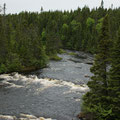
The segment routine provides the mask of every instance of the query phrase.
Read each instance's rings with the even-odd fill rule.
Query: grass
[[[67,54],[69,55],[76,56],[77,54],[78,53],[71,52]]]
[[[66,50],[60,49],[58,53],[61,54],[68,53],[65,51]]]
[[[49,59],[51,60],[58,61],[62,60],[62,58],[56,55],[52,55],[54,56],[50,56]]]

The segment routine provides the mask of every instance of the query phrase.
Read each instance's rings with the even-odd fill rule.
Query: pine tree
[[[108,102],[107,98],[108,94],[107,87],[108,89],[108,83],[107,79],[108,75],[106,74],[108,74],[107,70],[109,58],[109,46],[110,42],[109,37],[109,28],[108,19],[108,15],[106,15],[103,21],[102,27],[98,49],[97,53],[95,57],[95,61],[91,69],[91,72],[95,75],[91,77],[91,81],[88,82],[88,86],[90,89],[90,91],[85,95],[83,99],[84,99],[84,107],[85,107],[87,112],[89,112],[94,113],[95,119],[100,120],[104,120],[105,118],[111,111],[107,106],[108,106]],[[104,109],[106,112],[105,116],[103,112]]]
[[[8,47],[6,46],[8,46],[7,41],[6,33],[5,20],[3,23],[3,17],[4,16],[0,15],[0,73],[7,72],[7,69],[5,64],[6,62],[7,57],[6,59],[8,51]]]
[[[104,1],[102,0],[101,3],[101,8],[104,8]]]
[[[110,106],[112,109],[112,119],[115,120],[120,120],[120,103],[119,105],[120,101],[120,27],[119,29],[117,39],[114,46],[112,56],[112,61],[111,59],[112,64],[111,67],[110,72],[109,76],[110,75],[109,85],[109,89],[107,90],[109,90],[110,100]]]

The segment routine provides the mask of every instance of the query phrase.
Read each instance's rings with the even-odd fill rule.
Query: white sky
[[[90,7],[90,8],[94,8],[100,6],[101,2],[101,0],[0,0],[0,4],[2,7],[3,3],[6,3],[7,7],[7,13],[18,13],[22,11],[38,11],[39,13],[41,6],[42,6],[44,10],[44,11],[53,10],[69,10],[73,9],[73,10],[78,8],[78,6],[81,8],[85,6],[86,5]],[[104,6],[107,8],[111,7],[111,4],[113,4],[114,8],[116,7],[120,7],[120,0],[104,0]]]

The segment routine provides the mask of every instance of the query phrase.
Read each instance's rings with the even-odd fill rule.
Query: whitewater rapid
[[[16,73],[0,75],[0,115],[9,116],[14,116],[17,118],[21,118],[21,114],[36,116],[36,120],[43,120],[39,117],[42,117],[47,120],[47,118],[53,120],[78,120],[77,116],[81,110],[82,97],[89,89],[86,84],[89,79],[89,76],[91,76],[89,69],[91,65],[82,62],[86,60],[77,59],[72,56],[65,54],[60,56],[64,59],[63,60],[59,62],[51,61],[49,67],[30,74],[28,75],[24,75]],[[79,64],[70,60],[73,59],[77,61],[79,60]]]

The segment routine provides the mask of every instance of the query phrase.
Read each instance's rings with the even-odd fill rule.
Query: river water
[[[86,84],[89,80],[91,75],[90,70],[91,65],[89,64],[93,59],[92,55],[83,53],[84,52],[75,52],[79,55],[78,56],[77,58],[68,54],[64,54],[58,55],[63,58],[62,60],[58,62],[54,61],[50,61],[48,67],[29,74],[30,75],[22,75],[17,73],[0,75],[0,115],[14,115],[18,117],[23,113],[24,114],[35,115],[33,116],[41,117],[50,118],[58,120],[77,120],[78,118],[76,117],[81,110],[82,96],[89,90]],[[66,51],[69,53],[72,51]]]

